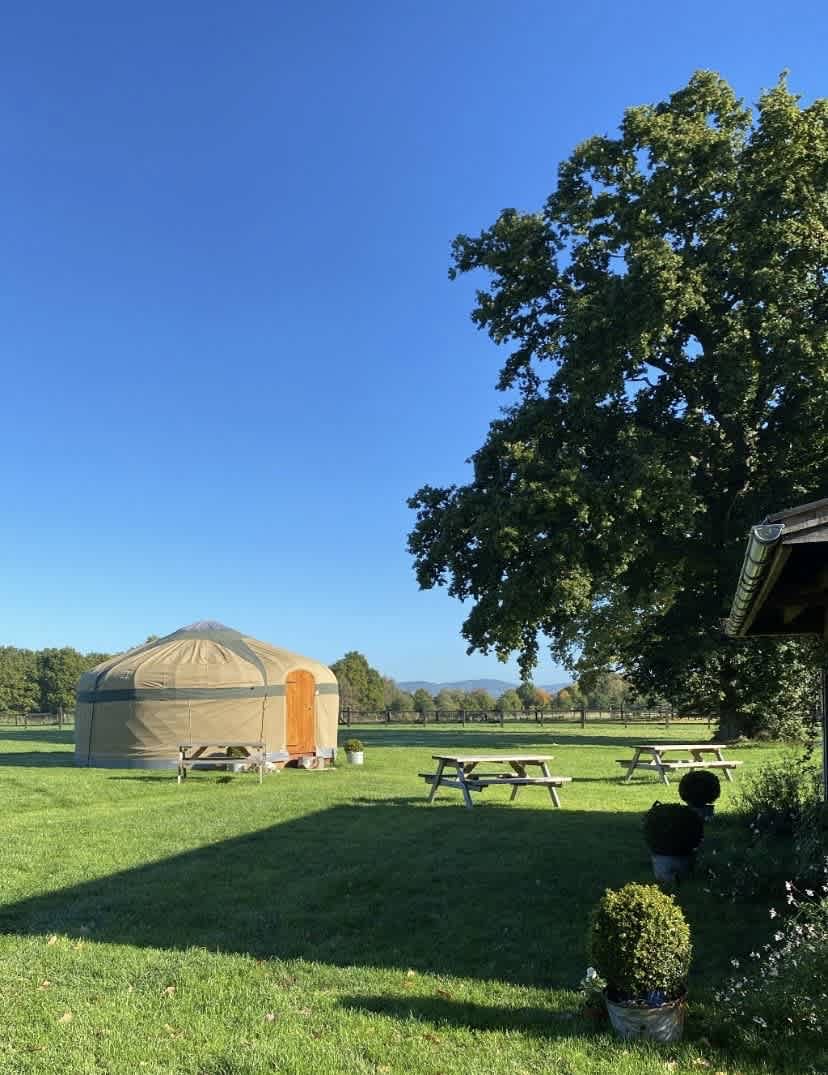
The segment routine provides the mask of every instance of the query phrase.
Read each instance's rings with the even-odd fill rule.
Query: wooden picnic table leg
[[[633,757],[628,768],[627,774],[623,780],[623,783],[629,783],[635,771],[641,752],[641,747],[635,748]]]
[[[725,778],[728,782],[732,782],[732,777],[731,773],[729,769],[725,767],[723,770]],[[718,761],[724,762],[725,760],[722,755],[721,749],[717,749],[715,753]]]
[[[525,778],[527,775],[526,768],[524,764],[512,761],[509,764],[518,776]],[[511,802],[515,800],[520,789],[520,785],[513,785],[511,796],[509,801]]]
[[[461,764],[457,764],[457,776],[464,798],[465,804],[467,808],[473,808],[473,803],[470,791],[466,783],[466,778],[467,772],[471,772],[476,763],[470,763],[467,768]]]
[[[553,785],[549,785],[548,789],[553,802],[556,807],[560,808],[560,801],[555,788]],[[547,778],[551,777],[548,764],[545,760],[541,764],[542,775]]]
[[[433,783],[426,802],[431,803],[434,798],[441,781],[443,770],[446,764],[444,760],[439,760]]]
[[[664,766],[664,762],[660,752],[657,751],[652,753],[662,780],[665,785],[669,785],[669,779],[667,770]]]

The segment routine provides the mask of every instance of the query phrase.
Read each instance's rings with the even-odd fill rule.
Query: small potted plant
[[[698,813],[705,821],[711,819],[714,814],[714,803],[719,798],[721,791],[720,782],[716,774],[707,770],[691,770],[684,775],[679,784],[679,794],[682,800]]]
[[[644,816],[644,836],[650,851],[656,880],[668,883],[676,881],[690,873],[693,867],[697,850],[702,841],[704,824],[700,816],[688,806],[675,803],[663,804],[657,801]]]
[[[628,884],[619,890],[607,890],[593,912],[590,933],[590,958],[597,974],[607,982],[604,997],[610,1021],[616,1034],[622,1038],[647,1038],[663,1042],[677,1041],[682,1037],[686,1007],[686,982],[692,948],[688,923],[673,898],[654,885]]]
[[[344,748],[348,762],[355,765],[362,765],[364,761],[364,745],[359,739],[351,738],[344,743]]]
[[[606,988],[606,983],[600,976],[594,967],[590,966],[586,971],[585,975],[579,985],[579,992],[581,996],[581,1012],[584,1018],[597,1022],[605,1021],[607,1017],[607,1009],[605,1003],[604,993]]]

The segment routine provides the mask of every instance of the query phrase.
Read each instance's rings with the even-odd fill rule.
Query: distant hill
[[[443,689],[452,690],[458,690],[466,692],[482,689],[497,697],[509,690],[516,689],[520,684],[496,679],[476,679],[463,681],[437,683],[426,681],[405,681],[397,684],[400,689],[412,693],[419,689],[424,689],[433,696],[437,694]],[[552,694],[569,685],[568,681],[549,685],[541,684],[537,685],[540,689]]]

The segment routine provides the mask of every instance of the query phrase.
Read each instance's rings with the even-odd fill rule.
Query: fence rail
[[[549,724],[578,724],[583,728],[589,723],[648,724],[669,727],[673,724],[704,724],[710,727],[713,722],[713,717],[679,713],[669,708],[628,707],[606,710],[575,708],[568,710],[548,710],[537,709],[512,712],[468,710],[432,710],[423,712],[363,711],[345,707],[340,710],[339,725],[350,726],[354,724],[462,724],[489,723],[503,726],[507,724],[530,723],[542,726]]]
[[[35,713],[26,713],[0,712],[0,725],[9,725],[21,727],[55,726],[62,727],[74,723],[74,712],[61,709],[54,713],[39,712]]]

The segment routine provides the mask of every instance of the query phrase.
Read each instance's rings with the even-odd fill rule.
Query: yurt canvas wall
[[[84,766],[175,768],[180,742],[265,742],[269,760],[281,761],[307,754],[331,758],[337,745],[338,689],[334,673],[321,663],[272,646],[211,621],[197,623],[104,662],[81,677],[77,689],[75,744],[75,763]]]

